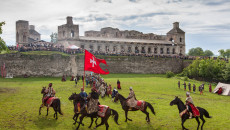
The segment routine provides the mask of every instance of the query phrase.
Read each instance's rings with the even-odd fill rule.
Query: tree
[[[223,77],[225,80],[226,81],[230,81],[230,61],[227,65],[226,63],[226,68],[224,70]]]
[[[226,49],[226,51],[223,49],[222,49],[217,52],[219,52],[221,57],[226,58],[224,57],[230,58],[230,49]]]
[[[196,48],[191,48],[188,53],[189,56],[204,56],[204,52],[202,48],[198,47]]]
[[[212,51],[208,50],[205,50],[204,52],[204,56],[209,56],[209,57],[214,55]]]
[[[53,43],[57,43],[57,33],[53,33],[49,36],[51,37],[51,42]]]
[[[0,53],[3,51],[7,51],[8,53],[9,50],[6,45],[3,39],[0,37]],[[5,22],[0,22],[0,34],[2,34],[2,26],[5,25]]]

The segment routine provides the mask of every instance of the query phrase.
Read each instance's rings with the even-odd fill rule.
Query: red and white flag
[[[92,54],[86,50],[85,51],[85,65],[84,70],[87,71],[91,71],[95,73],[102,74],[109,74],[109,72],[106,68],[105,72],[102,68],[101,70],[101,67],[98,65],[101,63],[102,63],[108,66],[105,60],[103,59],[98,59]]]

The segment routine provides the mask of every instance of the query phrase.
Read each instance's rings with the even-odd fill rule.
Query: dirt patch
[[[16,91],[16,89],[14,88],[0,88],[0,93],[15,93]]]

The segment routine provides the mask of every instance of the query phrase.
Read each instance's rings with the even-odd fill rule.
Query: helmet
[[[81,88],[81,91],[84,91],[84,88]]]
[[[185,92],[187,93],[185,94],[189,96],[191,94],[189,92]]]
[[[52,87],[52,83],[49,83],[49,87]]]
[[[132,90],[134,88],[131,87],[128,89]]]

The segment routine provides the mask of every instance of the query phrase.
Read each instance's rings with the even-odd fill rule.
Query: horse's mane
[[[125,97],[118,93],[123,100],[127,100],[126,99]]]
[[[177,96],[177,98],[179,101],[180,102],[184,105],[183,101],[179,98]]]

